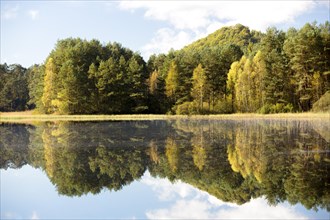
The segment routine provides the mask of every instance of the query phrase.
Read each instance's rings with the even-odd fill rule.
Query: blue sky
[[[269,206],[266,199],[262,197],[253,199],[249,202],[242,205],[220,201],[215,197],[179,180],[172,184],[168,179],[154,178],[147,172],[143,175],[141,179],[123,187],[123,189],[115,192],[111,192],[105,189],[99,194],[95,195],[89,194],[78,197],[71,197],[60,195],[56,192],[56,186],[52,185],[45,172],[27,165],[19,169],[9,169],[0,171],[1,188],[0,219],[327,219],[330,213],[325,210],[320,210],[316,212],[312,210],[306,210],[303,206],[299,204],[292,206],[286,202],[278,204],[277,206]]]
[[[265,31],[267,27],[272,26],[285,30],[289,27],[299,28],[307,22],[314,22],[323,23],[329,19],[330,0],[316,1],[303,0],[287,1],[27,1],[17,1],[1,0],[1,63],[7,62],[8,64],[17,63],[27,67],[36,63],[42,63],[46,58],[58,40],[70,37],[78,37],[89,40],[94,38],[103,43],[116,41],[135,51],[139,51],[146,60],[153,53],[166,53],[170,48],[178,49],[202,37],[206,36],[221,27],[240,23],[256,30]]]

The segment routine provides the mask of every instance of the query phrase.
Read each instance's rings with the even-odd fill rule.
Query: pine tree
[[[290,59],[290,66],[293,71],[293,79],[295,87],[295,92],[297,97],[300,110],[307,111],[311,109],[313,103],[318,100],[325,91],[328,83],[326,79],[329,79],[327,75],[329,71],[328,51],[329,44],[328,46],[324,44],[329,36],[326,32],[321,34],[320,28],[316,26],[316,23],[310,24],[308,23],[295,34],[290,34],[285,42],[284,47],[285,52]]]
[[[285,38],[285,33],[274,28],[267,29],[266,35],[262,38],[261,45],[261,51],[263,55],[263,59],[265,63],[266,70],[264,78],[264,85],[266,100],[267,103],[271,105],[275,105],[278,103],[283,103],[285,104],[290,102],[290,80],[288,79],[289,75],[289,69],[287,68],[288,62],[285,55],[283,51],[283,45]]]
[[[45,70],[45,66],[43,65],[34,65],[28,69],[28,83],[29,93],[30,99],[28,104],[32,106],[40,112],[42,113],[45,112],[42,101],[41,100],[43,93],[44,84]]]

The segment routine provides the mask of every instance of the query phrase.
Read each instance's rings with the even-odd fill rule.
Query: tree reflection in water
[[[330,187],[329,168],[330,162],[329,125],[325,122],[316,121],[246,120],[239,121],[213,120],[175,120],[171,121],[132,121],[110,122],[49,122],[36,125],[0,124],[0,134],[1,169],[19,168],[26,164],[44,170],[61,195],[78,196],[89,193],[97,194],[103,189],[118,190],[143,176],[147,169],[152,176],[166,178],[172,181],[180,180],[209,193],[226,202],[245,203],[251,199],[263,196],[273,205],[286,200],[292,204],[301,203],[308,209],[325,208],[330,211]]]

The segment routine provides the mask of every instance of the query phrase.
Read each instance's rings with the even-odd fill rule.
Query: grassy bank
[[[226,120],[242,120],[265,119],[271,119],[300,120],[310,120],[314,119],[329,120],[330,123],[330,113],[294,113],[272,114],[265,115],[263,114],[240,114],[218,115],[194,115],[190,116],[184,115],[55,115],[37,114],[31,111],[25,112],[4,112],[0,113],[0,122],[22,122],[45,121],[97,121],[120,120],[164,120],[187,119]]]

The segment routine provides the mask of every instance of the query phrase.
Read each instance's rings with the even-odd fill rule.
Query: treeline
[[[29,99],[28,80],[28,76],[27,69],[19,65],[13,65],[1,64],[0,67],[0,111],[22,111],[33,107],[29,105]]]
[[[218,113],[252,112],[267,113],[310,111],[316,102],[318,111],[326,110],[330,104],[329,92],[330,88],[330,22],[324,24],[308,23],[299,30],[292,28],[285,32],[270,27],[265,33],[253,31],[242,25],[222,28],[210,35],[176,51],[172,50],[167,54],[152,55],[147,62],[137,53],[116,43],[102,44],[96,40],[88,41],[77,38],[60,40],[42,65],[35,65],[27,69],[17,65],[1,65],[0,111],[9,111],[36,108],[39,112],[65,114],[112,114],[135,113],[207,114]],[[21,87],[16,92],[16,87]]]

